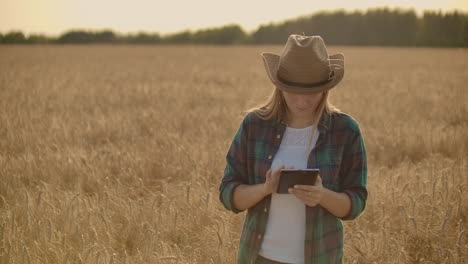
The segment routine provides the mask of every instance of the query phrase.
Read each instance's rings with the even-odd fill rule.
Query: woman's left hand
[[[289,193],[293,194],[307,205],[313,207],[320,203],[324,193],[324,189],[320,175],[318,175],[316,181],[314,185],[295,185],[294,188],[289,188]]]

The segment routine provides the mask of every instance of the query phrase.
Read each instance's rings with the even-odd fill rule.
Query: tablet
[[[289,194],[288,189],[296,184],[301,185],[314,185],[318,174],[319,174],[319,169],[283,169],[280,173],[280,177],[277,190],[277,193],[282,194]]]

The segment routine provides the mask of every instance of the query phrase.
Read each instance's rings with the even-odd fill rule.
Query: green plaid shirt
[[[307,162],[308,168],[319,168],[322,181],[324,187],[333,191],[346,193],[351,198],[351,211],[346,217],[338,218],[319,205],[312,207],[306,205],[306,237],[304,243],[305,264],[328,263],[342,263],[344,251],[343,232],[343,225],[341,220],[352,220],[359,216],[364,210],[368,194],[366,189],[367,177],[366,151],[364,141],[357,122],[350,116],[344,113],[338,113],[328,114],[324,112],[318,124],[319,137],[315,146],[310,153]],[[272,120],[261,120],[255,113],[251,112],[245,116],[233,140],[226,156],[226,165],[219,189],[219,199],[225,208],[236,213],[243,212],[233,206],[233,194],[236,187],[241,184],[260,184],[265,182],[265,175],[271,164],[278,150],[286,128],[285,123],[279,118]],[[244,222],[237,259],[238,264],[255,263],[266,228],[270,207],[271,195],[268,195],[255,205],[248,209]]]

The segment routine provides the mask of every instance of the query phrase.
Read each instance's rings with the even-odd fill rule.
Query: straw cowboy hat
[[[343,79],[344,73],[344,54],[337,54],[329,56],[323,40],[320,36],[306,36],[294,34],[290,35],[281,55],[279,56],[275,54],[264,52],[261,54],[268,75],[272,82],[280,89],[287,92],[298,93],[310,93],[328,90],[334,87]]]

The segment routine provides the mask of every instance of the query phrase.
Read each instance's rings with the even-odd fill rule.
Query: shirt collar
[[[320,133],[326,133],[326,131],[330,128],[331,124],[331,115],[325,111],[324,110],[318,124],[318,129]],[[281,113],[277,115],[276,122],[279,125],[286,127],[287,125],[285,121],[284,117],[282,113]]]

